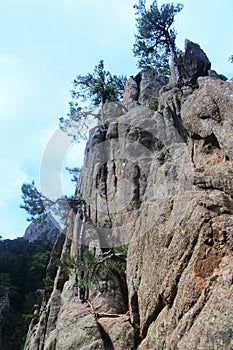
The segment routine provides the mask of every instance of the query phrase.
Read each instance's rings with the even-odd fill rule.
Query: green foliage
[[[46,268],[50,254],[49,250],[44,252],[39,252],[33,255],[30,269],[31,271],[38,270],[36,271],[44,270]]]
[[[9,274],[0,272],[0,297],[6,295],[6,291],[8,293],[10,289],[11,285],[10,277]]]
[[[71,182],[75,183],[76,184],[77,184],[78,178],[81,171],[81,168],[77,167],[72,168],[68,167],[64,168],[73,176],[71,180]]]
[[[120,274],[126,273],[125,272],[126,266],[126,262],[121,260],[108,259],[103,262],[103,264],[99,267],[98,272],[99,276],[104,279],[106,279],[110,271],[119,273]]]
[[[232,54],[229,58],[229,60],[232,64],[233,62],[233,56]]]
[[[58,217],[60,221],[64,223],[70,208],[68,201],[69,198],[67,196],[61,197],[55,200],[51,200],[40,192],[39,192],[34,183],[34,181],[31,183],[24,183],[21,188],[22,194],[22,198],[25,204],[20,205],[20,208],[24,209],[28,212],[30,216],[27,220],[32,221],[39,223],[46,222],[47,217],[52,214]],[[75,174],[78,172],[77,168],[72,169],[68,168],[71,173]]]
[[[72,256],[68,254],[67,254],[61,258],[62,259],[56,261],[56,266],[64,268],[63,269],[63,271],[67,272],[68,274],[72,274],[73,270],[77,271],[76,270],[78,267],[78,263],[76,259]]]
[[[101,103],[112,102],[116,101],[123,96],[124,89],[126,78],[122,76],[120,77],[113,75],[108,71],[105,71],[104,66],[104,62],[102,59],[94,69],[94,72],[89,74],[85,76],[79,75],[74,79],[73,84],[74,90],[71,91],[73,100],[79,100],[81,99],[84,103],[86,100],[90,100],[92,104],[96,106]]]
[[[57,262],[57,266],[62,267],[67,273],[71,273],[75,272],[79,279],[78,284],[79,288],[84,289],[86,298],[88,298],[89,290],[91,286],[95,289],[100,289],[101,281],[107,279],[110,273],[125,274],[126,266],[126,261],[128,246],[124,245],[115,248],[115,252],[105,257],[96,257],[94,251],[88,249],[84,251],[82,261],[77,260],[73,257],[69,255],[64,256],[61,260]]]
[[[44,206],[42,194],[38,191],[35,185],[34,181],[33,180],[31,184],[27,183],[24,183],[21,188],[22,194],[22,198],[24,202],[24,204],[19,206],[21,207],[19,208],[25,209],[31,216],[28,220],[28,221],[32,221],[36,218],[40,217],[46,213],[46,207]]]
[[[87,270],[92,271],[94,267],[95,263],[96,265],[96,260],[94,252],[91,250],[85,250],[83,254],[83,262],[80,267],[81,267],[83,271]]]
[[[176,62],[176,45],[175,47],[176,32],[172,27],[174,21],[175,15],[179,13],[182,9],[184,5],[180,4],[174,5],[173,3],[169,4],[163,4],[159,10],[156,0],[150,5],[149,9],[146,9],[146,0],[139,0],[139,4],[135,6],[137,18],[136,17],[138,34],[136,35],[136,39],[133,51],[135,56],[138,57],[138,64],[140,68],[152,67],[160,74],[169,75],[169,59],[172,57]]]
[[[157,111],[158,109],[158,101],[154,101],[154,103],[150,105],[150,109],[154,111]]]
[[[115,254],[121,254],[126,256],[127,258],[128,250],[128,245],[124,245],[120,246],[117,246],[114,248],[115,252]]]
[[[24,314],[22,315],[25,322],[28,326],[29,326],[29,325],[33,318],[34,319],[38,319],[39,316],[37,314],[31,313],[32,314],[28,313],[30,314]]]
[[[78,142],[82,139],[86,139],[86,135],[89,129],[91,124],[96,117],[93,106],[94,107],[100,104],[103,105],[104,103],[117,101],[123,97],[124,89],[127,77],[114,75],[104,69],[104,61],[102,60],[95,67],[93,73],[90,73],[84,76],[79,75],[74,79],[73,84],[74,89],[71,92],[73,101],[69,103],[70,107],[70,111],[67,118],[61,117],[60,119],[60,129],[72,137],[74,142]]]
[[[27,329],[30,316],[25,318],[23,315],[32,315],[33,313],[35,304],[40,304],[41,296],[35,293],[38,289],[43,290],[44,286],[43,280],[46,272],[46,266],[48,262],[50,252],[52,247],[52,243],[45,243],[37,241],[31,243],[21,238],[14,240],[4,240],[0,241],[0,292],[8,293],[10,300],[10,306],[5,315],[2,322],[2,335],[3,341],[1,349],[3,350],[20,349],[23,344]]]
[[[43,280],[45,292],[51,293],[53,289],[54,281],[55,280],[53,280],[48,276],[46,276]]]

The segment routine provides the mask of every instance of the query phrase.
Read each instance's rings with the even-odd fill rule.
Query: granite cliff
[[[179,58],[183,73],[184,85],[180,87],[175,85],[171,76],[170,81],[157,76],[151,71],[145,71],[127,81],[123,103],[110,103],[104,107],[105,126],[99,125],[90,131],[90,137],[86,148],[84,164],[77,188],[77,193],[86,203],[85,215],[78,202],[69,213],[65,230],[61,232],[54,246],[47,272],[50,279],[54,281],[52,291],[47,291],[39,313],[31,323],[24,350],[112,349],[125,350],[131,349],[202,350],[232,349],[233,343],[232,317],[233,225],[233,179],[232,175],[233,155],[233,82],[211,70],[210,61],[198,45],[187,40],[185,51]],[[69,255],[75,259],[80,256],[79,246],[81,233],[86,250],[93,253],[98,265],[109,258],[116,262],[123,254],[116,253],[118,246],[128,246],[126,274],[110,268],[104,276],[97,273],[98,287],[91,279],[88,289],[88,302],[81,302],[78,296],[80,274],[74,266],[68,270],[63,266],[58,267],[54,262]]]

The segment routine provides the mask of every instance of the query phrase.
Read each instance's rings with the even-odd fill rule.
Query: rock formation
[[[165,76],[160,76],[152,69],[145,69],[134,77],[131,76],[127,81],[124,94],[123,101],[124,104],[128,105],[133,102],[137,101],[139,104],[144,105],[149,107],[153,107],[156,102],[158,102],[159,92],[162,86],[166,85],[168,82],[168,78]]]
[[[36,222],[31,222],[29,226],[27,228],[25,232],[23,237],[24,239],[29,241],[30,242],[37,240],[45,241],[49,241],[53,243],[56,241],[57,235],[61,232],[61,228],[57,221],[50,215],[46,216],[46,220],[40,223]]]
[[[120,349],[212,350],[231,349],[233,333],[232,326],[233,218],[233,179],[232,175],[233,155],[233,125],[232,121],[233,101],[233,82],[224,81],[218,77],[208,77],[210,66],[208,58],[204,54],[197,57],[195,67],[202,67],[206,74],[193,74],[194,64],[190,69],[186,84],[180,88],[171,83],[161,87],[158,99],[158,110],[149,109],[146,94],[140,97],[137,79],[129,78],[124,99],[127,104],[121,107],[119,103],[106,106],[108,111],[105,128],[98,126],[91,131],[82,172],[79,181],[79,191],[87,206],[87,219],[83,244],[98,256],[114,256],[113,247],[128,245],[126,283],[122,274],[109,273],[106,278],[101,280],[101,288],[90,287],[88,303],[81,303],[77,296],[77,272],[69,275],[64,267],[56,267],[54,261],[69,254],[77,259],[79,235],[82,225],[82,212],[79,208],[69,213],[65,230],[58,236],[48,268],[48,274],[54,281],[52,293],[47,292],[38,319],[32,321],[24,350]],[[192,51],[186,51],[183,56],[185,62],[192,62]]]

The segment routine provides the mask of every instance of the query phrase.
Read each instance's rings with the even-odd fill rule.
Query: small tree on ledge
[[[101,116],[103,126],[104,124],[104,118],[103,105],[108,102],[114,102],[123,97],[124,89],[126,81],[126,77],[113,75],[108,71],[105,71],[104,66],[104,62],[102,59],[94,69],[94,73],[90,73],[85,76],[79,75],[74,79],[73,84],[74,89],[71,92],[73,101],[70,104],[70,112],[67,119],[60,117],[60,128],[70,136],[72,136],[74,141],[79,142],[80,139],[85,138],[85,135],[90,126],[91,119],[96,118],[93,108],[99,105],[101,106]],[[84,103],[88,101],[90,102],[87,107],[82,107],[79,105],[80,101]]]

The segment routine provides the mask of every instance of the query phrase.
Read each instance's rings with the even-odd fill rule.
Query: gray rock
[[[227,81],[228,80],[224,75],[220,74],[220,75],[214,70],[209,70],[208,73],[209,76],[213,78],[220,79],[224,81]]]
[[[159,92],[162,86],[166,85],[168,82],[168,77],[159,75],[152,69],[145,69],[138,74],[134,77],[130,77],[127,81],[124,96],[123,103],[125,103],[128,108],[132,108],[137,106],[132,102],[136,101],[140,104],[149,107],[153,107],[156,109],[155,105],[158,101]]]
[[[135,77],[132,76],[127,80],[124,93],[123,102],[124,104],[128,104],[134,101],[137,101],[139,96],[140,89],[139,86],[141,78],[141,75],[139,74]]]
[[[24,239],[30,241],[28,242],[32,242],[36,240],[40,240],[45,242],[48,241],[54,243],[58,235],[61,231],[61,228],[57,221],[50,215],[48,215],[45,222],[40,223],[34,222],[31,223],[27,228],[25,232],[23,237]]]
[[[142,105],[149,107],[153,107],[154,103],[158,102],[159,92],[162,87],[168,83],[168,79],[167,77],[158,75],[153,69],[146,69],[141,72],[141,78],[139,92],[138,102]]]
[[[180,67],[181,75],[185,84],[189,85],[196,85],[198,77],[204,76],[208,76],[208,73],[211,67],[211,63],[208,58],[204,51],[201,49],[199,45],[190,41],[186,39],[185,42],[185,53],[180,53],[178,58]]]
[[[100,143],[102,143],[106,138],[107,129],[107,125],[98,125],[90,130],[89,133],[89,139],[86,145],[86,146],[85,155],[97,145]]]

